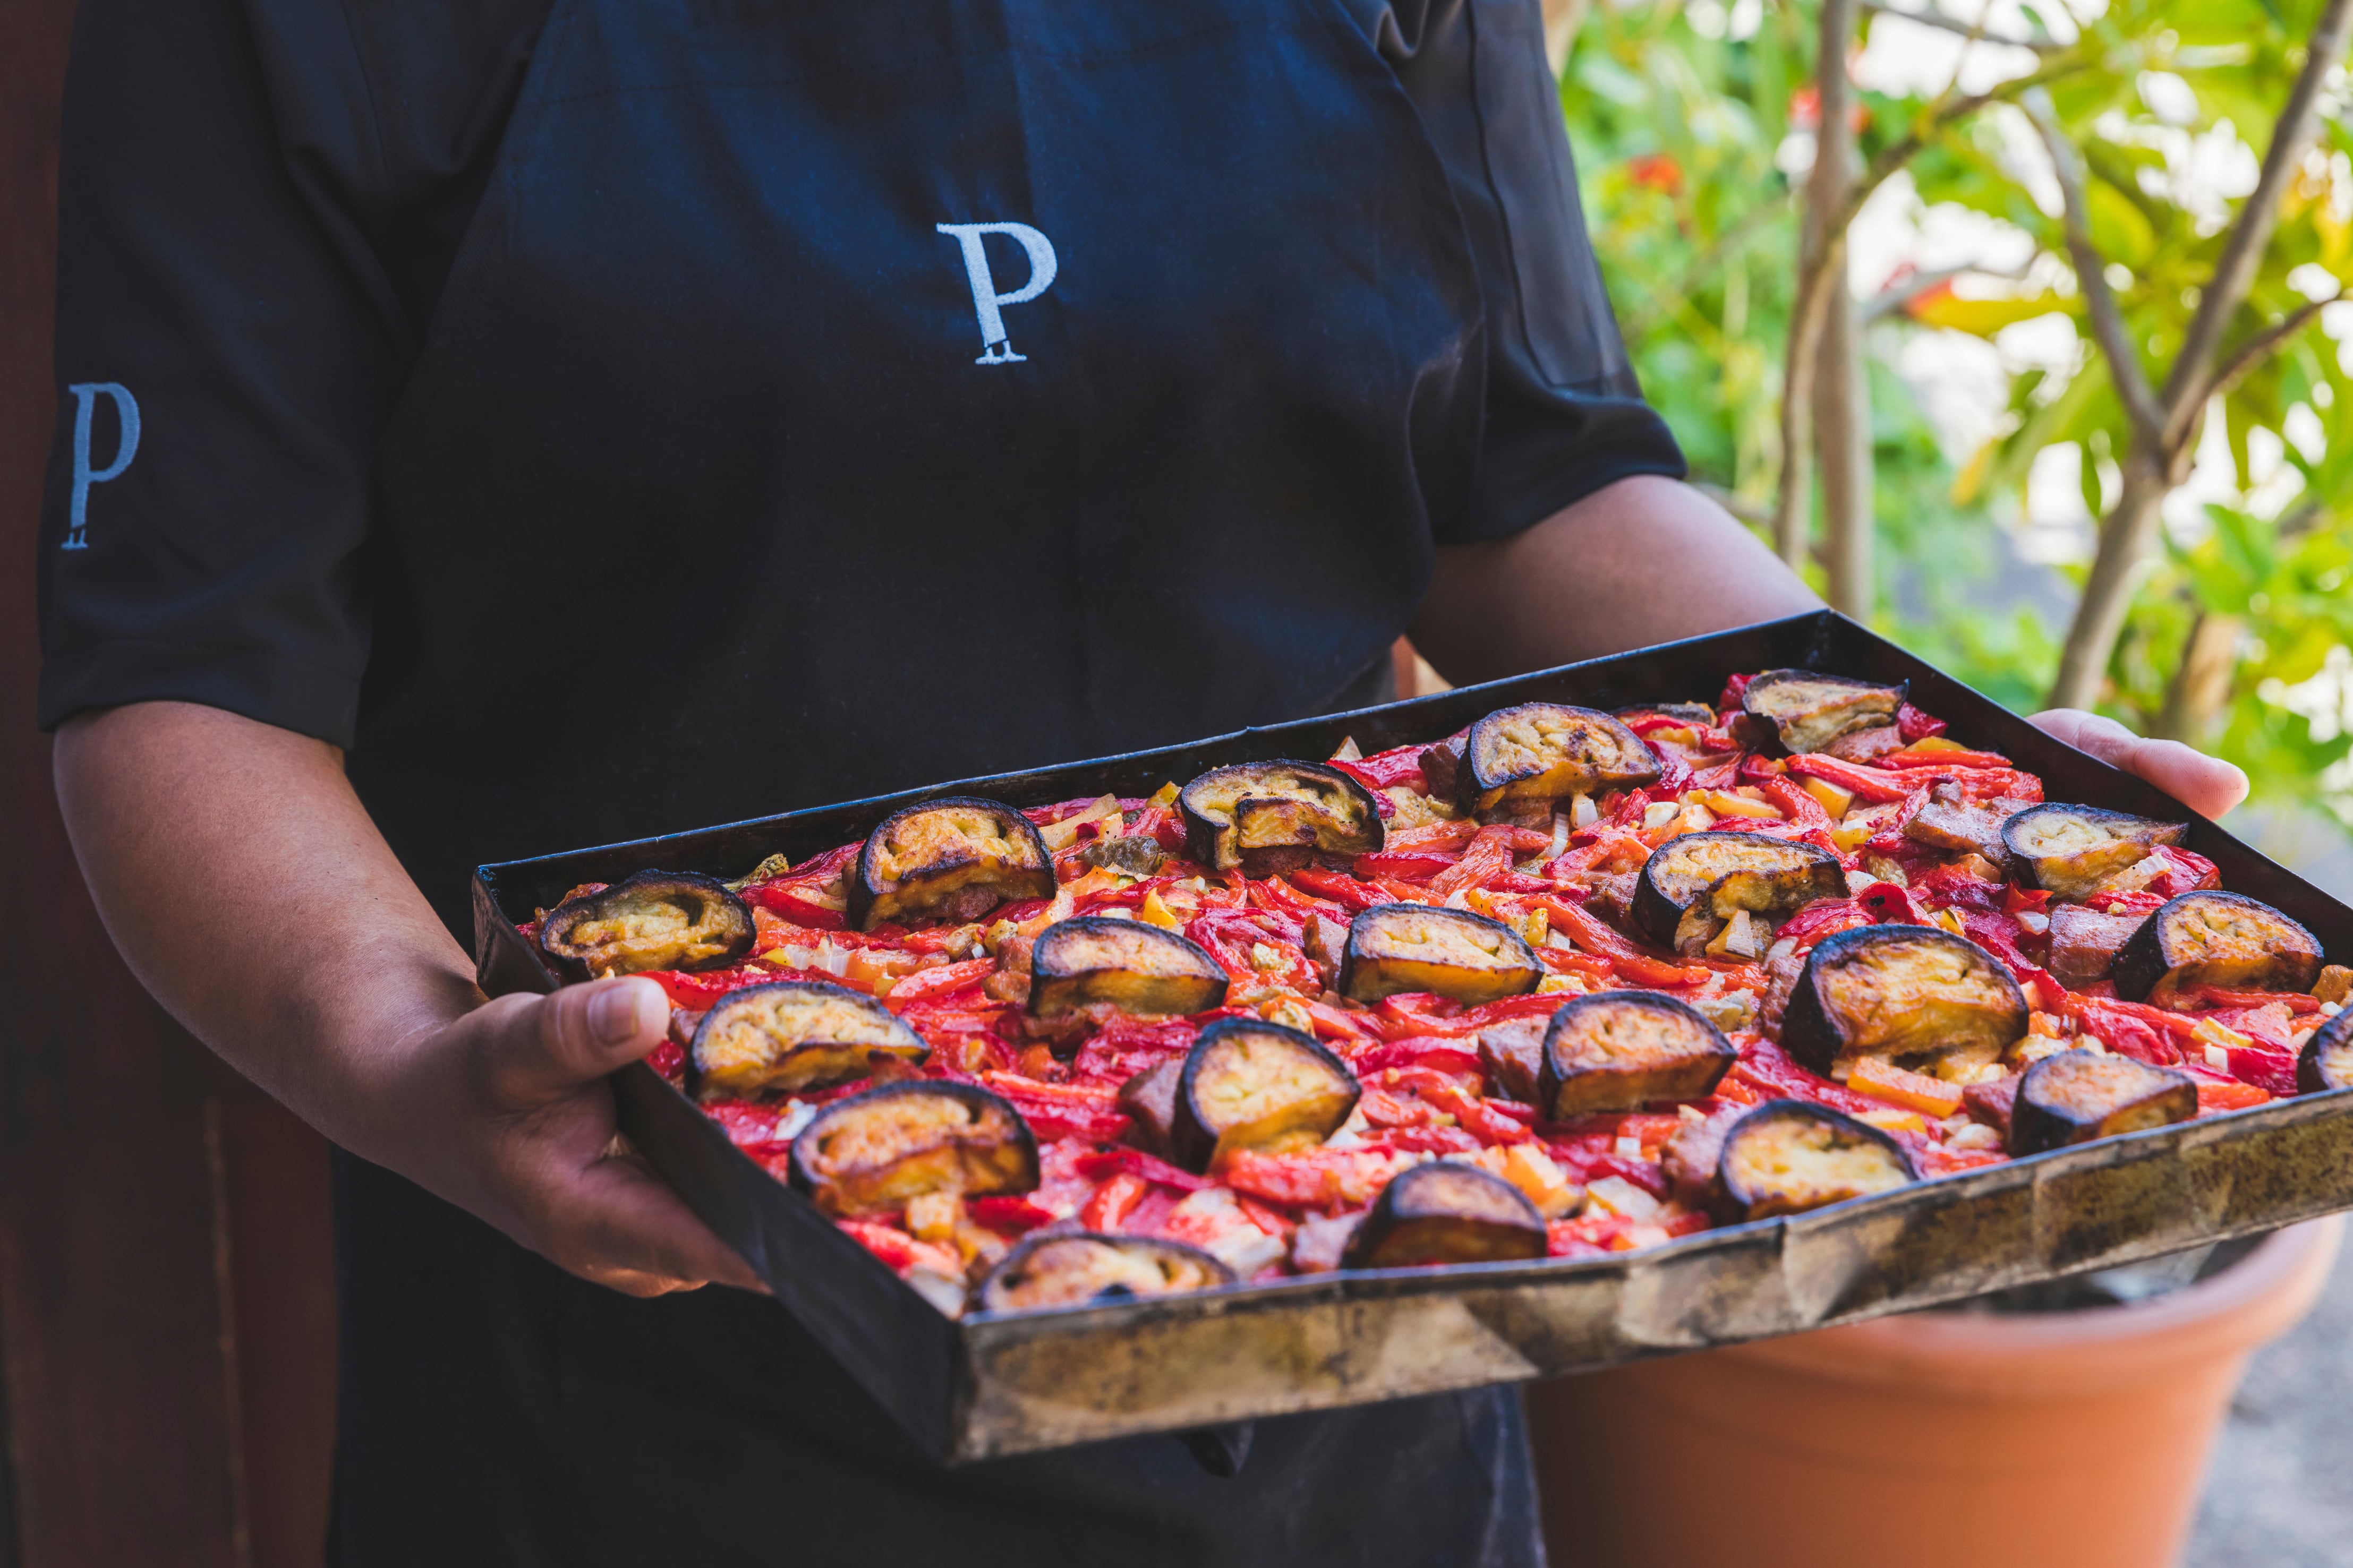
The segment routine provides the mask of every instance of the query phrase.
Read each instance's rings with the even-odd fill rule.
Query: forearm
[[[60,729],[54,759],[58,793],[81,868],[110,932],[141,982],[200,1039],[300,1114],[349,1146],[368,1142],[346,1109],[364,1104],[389,1054],[480,1005],[468,961],[393,855],[345,780],[337,753],[322,742],[208,707],[157,701],[79,716]]]
[[[1610,485],[1509,540],[1440,550],[1433,584],[1410,629],[1416,646],[1440,672],[1457,684],[1471,683],[1821,608],[1820,601],[1736,520],[1687,485],[1662,478],[1639,477]]]

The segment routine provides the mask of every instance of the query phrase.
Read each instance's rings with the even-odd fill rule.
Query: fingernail
[[[645,985],[642,982],[629,981],[611,985],[592,999],[589,1008],[589,1025],[601,1042],[617,1046],[631,1042],[640,1030]]]

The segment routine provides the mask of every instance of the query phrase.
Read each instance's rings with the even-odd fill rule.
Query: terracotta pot
[[[2206,1456],[2251,1352],[2295,1325],[2312,1307],[2339,1247],[2344,1220],[2337,1215],[2274,1235],[2234,1268],[2149,1303],[2047,1314],[1916,1313],[1537,1384],[1527,1393],[1552,1559],[1558,1568],[2163,1568],[2174,1560],[2192,1518]]]

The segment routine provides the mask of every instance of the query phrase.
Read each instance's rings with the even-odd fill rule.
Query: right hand
[[[504,995],[400,1047],[390,1069],[396,1079],[368,1142],[385,1145],[385,1163],[575,1275],[633,1295],[653,1296],[717,1282],[765,1292],[766,1286],[743,1259],[707,1228],[670,1187],[636,1157],[607,1152],[616,1131],[616,1106],[606,1075],[653,1050],[666,1032],[670,1005],[659,985],[640,977],[568,986],[551,995]]]

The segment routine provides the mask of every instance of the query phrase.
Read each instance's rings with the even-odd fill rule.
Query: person
[[[331,1557],[344,1565],[926,1559],[1517,1564],[1542,1559],[1515,1398],[1493,1390],[1265,1423],[1229,1477],[1165,1437],[943,1470],[891,1426],[662,1184],[607,1150],[615,1121],[604,1075],[658,1043],[667,1009],[643,979],[484,1003],[460,942],[470,867],[1374,703],[1401,631],[1456,680],[1480,679],[1815,608],[1803,584],[1696,490],[1629,369],[1586,237],[1535,0],[890,0],[797,6],[693,1],[85,0],[77,21],[62,156],[58,438],[41,538],[42,699],[69,831],[105,921],[142,982],[202,1039],[336,1142],[343,1350]],[[2244,786],[2223,766],[2069,714],[2050,725],[2212,813]]]

